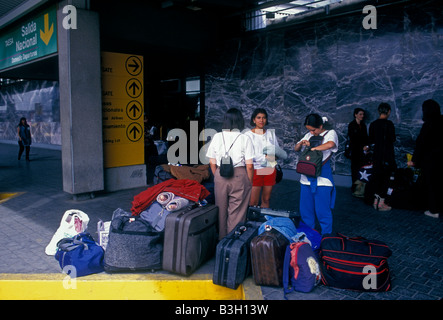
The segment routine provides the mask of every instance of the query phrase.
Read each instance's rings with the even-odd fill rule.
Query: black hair
[[[27,119],[24,117],[23,116],[20,120],[18,125],[22,125],[22,121],[24,120],[25,121],[24,126],[25,126],[29,125],[27,123]]]
[[[361,108],[357,107],[356,109],[355,107],[353,114],[354,116],[360,112],[363,111],[365,114],[365,110]]]
[[[387,103],[383,103],[385,102],[379,104],[381,105],[378,106],[378,110],[379,114],[389,114],[387,113],[391,110],[391,106]]]
[[[266,110],[263,108],[256,108],[253,112],[251,116],[250,124],[251,126],[255,126],[254,120],[257,115],[261,113],[265,115],[266,117],[266,125],[269,125],[268,115]]]
[[[222,125],[222,129],[226,129],[230,130],[237,129],[241,131],[243,130],[245,125],[244,123],[244,119],[242,113],[239,109],[234,108],[230,108],[226,113],[224,117]]]
[[[328,120],[324,121],[323,122],[323,118],[319,115],[314,113],[310,114],[305,118],[304,126],[308,125],[315,128],[320,128],[322,125],[324,129],[328,130],[332,129],[332,125]]]
[[[422,105],[423,118],[422,118],[424,122],[428,121],[439,120],[441,115],[440,108],[440,106],[435,100],[431,99],[427,99],[429,100],[424,101]]]

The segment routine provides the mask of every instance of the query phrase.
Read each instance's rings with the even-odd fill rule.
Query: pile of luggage
[[[89,219],[86,214],[78,210],[71,210],[65,213],[59,228],[48,247],[47,254],[54,254],[63,270],[68,264],[76,269],[84,269],[81,265],[88,264],[87,260],[93,249],[101,253],[101,262],[93,261],[94,267],[89,266],[90,272],[77,272],[76,276],[90,274],[104,271],[109,273],[124,272],[142,272],[164,270],[185,275],[190,275],[203,263],[214,255],[217,238],[218,214],[218,207],[207,203],[204,199],[210,194],[202,185],[195,181],[186,179],[170,179],[147,189],[134,197],[130,213],[120,208],[114,211],[111,220],[106,222],[99,221],[97,227],[99,243],[95,243],[90,234],[85,231]],[[75,227],[74,220],[77,225],[82,225],[81,230]],[[90,238],[93,243],[86,243]]]
[[[386,291],[390,289],[390,272],[387,261],[392,252],[384,242],[358,237],[349,237],[340,234],[323,236],[302,222],[298,213],[266,208],[249,207],[246,221],[239,224],[224,238],[218,242],[218,207],[205,201],[209,191],[197,182],[185,179],[170,179],[151,187],[134,197],[130,213],[120,208],[115,210],[110,221],[98,221],[98,244],[86,230],[89,219],[85,213],[78,210],[68,210],[63,217],[60,226],[46,250],[47,254],[54,254],[64,272],[76,277],[104,271],[108,273],[127,272],[150,272],[162,270],[188,276],[197,270],[202,264],[215,256],[213,279],[214,284],[236,289],[251,273],[257,285],[283,287],[285,295],[291,291],[310,292],[319,284],[346,289],[366,291]]]
[[[213,278],[213,283],[234,289],[238,287],[248,275],[252,274],[256,285],[283,287],[285,295],[293,291],[308,293],[312,291],[317,285],[321,284],[338,288],[362,291],[390,291],[390,271],[387,261],[392,252],[385,243],[377,240],[369,240],[362,237],[350,237],[340,234],[323,236],[303,223],[299,217],[282,217],[279,210],[263,209],[257,209],[263,211],[266,221],[255,221],[251,220],[239,224],[234,230],[218,243],[216,251],[216,262]],[[257,213],[253,212],[253,218],[257,218]],[[258,210],[250,207],[249,212]]]

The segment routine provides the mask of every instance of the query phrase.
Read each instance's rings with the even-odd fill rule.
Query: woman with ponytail
[[[313,150],[321,151],[323,155],[323,164],[320,177],[314,178],[302,174],[300,180],[301,185],[300,204],[300,212],[303,222],[314,229],[316,220],[317,219],[321,228],[322,235],[332,233],[332,212],[335,202],[335,189],[330,162],[331,155],[338,151],[338,138],[337,134],[328,121],[328,119],[317,114],[309,114],[305,120],[304,125],[309,131],[295,146],[295,151],[299,151],[303,148],[309,147]],[[322,140],[317,138],[311,139],[313,137],[322,137]]]

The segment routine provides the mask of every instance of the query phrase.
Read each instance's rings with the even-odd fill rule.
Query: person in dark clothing
[[[431,99],[424,101],[422,106],[423,118],[424,122],[416,141],[416,146],[411,161],[408,162],[408,165],[421,169],[424,190],[426,205],[425,215],[438,219],[443,209],[442,193],[443,195],[443,173],[441,165],[443,157],[443,143],[440,137],[443,126],[443,116],[441,115],[440,106],[436,101]]]
[[[355,186],[357,181],[359,181],[359,169],[365,164],[364,162],[365,156],[364,152],[369,149],[368,144],[368,134],[366,124],[364,123],[365,111],[359,107],[354,110],[354,120],[349,123],[348,128],[349,145],[351,153],[351,175],[353,184],[353,188]]]
[[[369,142],[373,150],[373,175],[372,180],[374,184],[374,189],[375,197],[373,205],[374,209],[381,211],[388,211],[393,209],[384,202],[387,195],[387,191],[391,174],[396,168],[394,149],[394,142],[396,141],[395,128],[393,122],[388,119],[391,113],[391,108],[389,104],[385,103],[381,103],[378,108],[379,118],[371,123],[369,129]]]
[[[29,126],[25,117],[22,117],[17,127],[17,132],[19,140],[18,141],[19,147],[18,160],[20,160],[23,153],[26,148],[26,161],[30,161],[29,155],[30,153],[30,147],[32,142],[31,135],[30,126]]]

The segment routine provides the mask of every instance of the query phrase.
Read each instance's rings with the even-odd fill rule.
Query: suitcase
[[[257,285],[272,286],[282,286],[283,266],[286,248],[289,244],[289,241],[279,232],[273,229],[272,229],[259,235],[252,239],[250,248],[251,254],[252,271],[254,280]]]
[[[147,221],[139,217],[135,217],[123,215],[115,215],[111,222],[107,247],[104,256],[104,270],[109,273],[122,272],[151,271],[160,270],[162,265],[163,233],[156,232]]]
[[[214,205],[207,205],[194,208],[190,210],[170,213],[166,218],[165,223],[164,237],[163,268],[164,270],[188,276],[194,272],[201,264],[213,256],[217,241],[218,207]]]
[[[240,222],[228,235],[227,235],[217,244],[216,251],[216,258],[213,276],[213,283],[219,285],[233,289],[237,289],[237,288],[251,272],[250,245],[252,239],[257,236],[259,227],[262,223],[253,221]]]
[[[299,213],[295,211],[291,211],[276,209],[267,208],[263,208],[255,206],[250,206],[248,209],[247,216],[247,220],[264,222],[267,220],[265,216],[278,217],[284,217],[292,219],[294,222],[298,222],[300,219],[300,215]]]
[[[387,259],[392,253],[388,246],[384,242],[376,240],[369,240],[362,237],[349,237],[336,233],[338,235],[324,236],[321,242],[320,251],[320,266],[323,284],[337,288],[361,291],[387,291],[391,289],[390,280],[390,270],[388,264]]]

